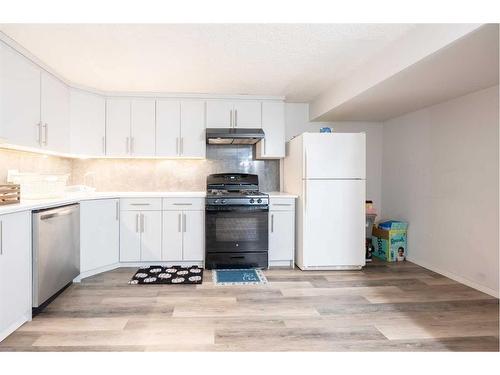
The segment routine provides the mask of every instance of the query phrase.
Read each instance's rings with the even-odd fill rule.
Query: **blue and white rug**
[[[219,285],[250,285],[267,284],[267,280],[265,276],[261,270],[257,269],[222,269],[218,270],[212,270],[213,280],[214,284]]]

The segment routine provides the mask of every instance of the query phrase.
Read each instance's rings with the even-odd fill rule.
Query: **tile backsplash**
[[[10,169],[16,169],[22,172],[31,172],[55,174],[72,174],[72,159],[51,156],[34,153],[4,149],[0,149],[0,183],[6,183],[7,177],[7,171]]]
[[[71,173],[70,184],[83,184],[96,187],[97,191],[204,191],[206,187],[206,178],[208,174],[234,172],[259,174],[261,191],[279,191],[279,160],[254,160],[254,147],[247,145],[208,145],[207,150],[207,159],[203,160],[159,159],[71,159],[7,150],[0,150],[0,181],[5,182],[8,169],[18,169],[22,172]]]

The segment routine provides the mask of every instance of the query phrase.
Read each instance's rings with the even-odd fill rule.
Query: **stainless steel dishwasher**
[[[79,229],[80,221],[78,204],[74,204],[32,212],[33,213],[33,307],[38,308],[71,282],[80,272],[80,257],[79,253],[80,241]]]

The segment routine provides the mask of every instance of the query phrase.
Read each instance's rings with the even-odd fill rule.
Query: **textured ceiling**
[[[273,95],[284,96],[290,101],[309,101],[338,80],[345,77],[355,67],[369,60],[372,55],[416,26],[407,24],[248,24],[159,24],[155,25],[117,24],[66,25],[62,24],[2,24],[0,29],[69,81],[107,91],[138,91]]]

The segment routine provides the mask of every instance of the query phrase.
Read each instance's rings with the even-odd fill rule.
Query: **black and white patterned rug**
[[[140,268],[138,270],[128,283],[132,285],[143,284],[201,284],[203,279],[203,269],[196,266],[187,267],[175,266],[164,267],[159,265],[157,266],[151,266]]]

